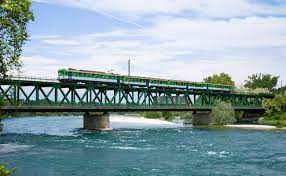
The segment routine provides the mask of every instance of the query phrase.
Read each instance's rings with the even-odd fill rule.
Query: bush
[[[265,116],[266,118],[272,120],[270,119],[277,120],[286,120],[286,94],[277,94],[274,99],[264,99],[263,102],[263,107],[265,110]]]
[[[161,113],[157,111],[151,111],[149,112],[145,112],[143,113],[143,117],[153,119],[157,119],[161,118]]]
[[[271,120],[263,118],[262,118],[260,119],[259,119],[258,123],[261,125],[267,125],[276,126],[278,128],[286,127],[286,120],[273,120],[273,119]]]
[[[222,102],[218,102],[218,103],[212,110],[211,114],[212,124],[217,125],[222,125],[231,124],[235,122],[236,122],[235,113],[234,109],[231,105],[231,104],[224,102],[220,101]]]
[[[10,176],[14,173],[15,169],[16,168],[14,168],[10,170],[8,170],[5,166],[0,164],[0,176]]]
[[[174,118],[174,114],[172,112],[168,111],[158,112],[160,111],[152,111],[148,112],[141,113],[141,114],[143,117],[153,119],[157,119],[164,118],[166,120],[172,120]]]
[[[183,113],[182,113],[180,117],[183,119],[192,119],[193,115],[193,112],[185,112]]]
[[[172,112],[168,111],[163,111],[162,113],[161,111],[161,116],[166,120],[172,120],[174,118],[174,114],[173,116]]]

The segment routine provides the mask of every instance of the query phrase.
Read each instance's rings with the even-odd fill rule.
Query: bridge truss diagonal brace
[[[34,81],[10,80],[0,80],[0,98],[14,106],[31,106],[35,107],[39,106],[43,106],[43,101],[45,106],[65,106],[100,107],[111,106],[115,108],[119,107],[142,108],[147,107],[172,108],[183,107],[196,108],[212,107],[219,101],[224,101],[229,102],[236,108],[261,108],[262,99],[268,96],[231,93],[215,92],[199,90],[195,91],[161,88],[133,87],[129,87],[110,85],[96,85],[88,84],[66,83],[54,83]],[[158,102],[158,98],[162,98],[163,101]]]

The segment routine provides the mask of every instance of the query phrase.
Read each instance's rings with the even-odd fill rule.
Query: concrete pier
[[[200,113],[195,112],[193,113],[192,124],[195,125],[209,125],[211,122],[210,112],[198,112]]]
[[[83,127],[84,129],[100,131],[108,131],[112,130],[109,126],[110,121],[109,120],[109,114],[107,113],[97,114],[85,113],[83,119]]]

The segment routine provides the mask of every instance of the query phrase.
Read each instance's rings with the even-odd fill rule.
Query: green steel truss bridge
[[[215,104],[221,100],[231,103],[235,110],[248,111],[262,111],[262,102],[263,98],[273,98],[273,95],[265,94],[242,94],[231,92],[226,92],[206,90],[182,90],[171,88],[154,88],[130,86],[109,85],[101,83],[95,84],[91,84],[60,82],[55,79],[47,79],[18,77],[6,79],[0,79],[0,113],[19,112],[112,112],[135,111],[210,111]]]

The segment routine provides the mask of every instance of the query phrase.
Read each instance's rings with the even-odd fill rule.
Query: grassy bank
[[[174,117],[180,117],[182,119],[192,119],[193,115],[192,116],[192,112],[179,112],[163,111],[162,112],[156,111],[150,111],[148,112],[144,112],[140,113],[140,115],[146,118],[153,119],[163,119],[171,121],[172,120],[176,118]]]
[[[258,122],[258,124],[263,125],[268,125],[275,126],[279,128],[286,127],[286,120],[274,120],[264,119],[260,119]]]

